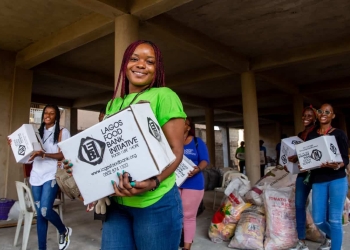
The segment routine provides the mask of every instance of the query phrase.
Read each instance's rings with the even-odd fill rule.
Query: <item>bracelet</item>
[[[199,170],[200,173],[202,170],[201,168],[197,166],[196,168]]]
[[[44,159],[46,155],[45,152],[42,156],[42,159]]]

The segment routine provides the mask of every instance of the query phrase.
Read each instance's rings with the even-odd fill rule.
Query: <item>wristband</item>
[[[44,159],[46,155],[45,152],[42,156],[42,159]]]

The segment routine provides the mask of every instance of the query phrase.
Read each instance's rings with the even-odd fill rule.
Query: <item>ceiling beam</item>
[[[217,122],[223,120],[230,120],[230,122],[233,121],[242,121],[243,119],[243,117],[242,116],[238,116],[231,113],[221,113],[223,114],[218,114],[214,115],[214,121]],[[198,116],[196,117],[191,117],[194,123],[198,122],[199,123],[205,122],[205,116]]]
[[[270,107],[266,108],[262,108],[258,109],[258,115],[261,116],[273,115],[278,114],[278,115],[283,114],[281,115],[287,114],[291,114],[291,116],[293,116],[293,112],[290,111],[294,109],[293,108],[292,105],[284,105],[286,106]]]
[[[69,0],[73,3],[94,12],[98,13],[107,17],[114,18],[120,15],[125,14],[131,14],[137,17],[142,21],[147,20],[154,17],[167,12],[175,8],[185,4],[193,0],[117,0],[119,1],[113,0]]]
[[[77,5],[85,8],[93,12],[95,12],[110,18],[114,18],[123,14],[128,13],[127,1],[126,0],[122,1],[121,0],[117,1],[113,0],[68,0],[71,2]]]
[[[299,94],[299,90],[297,86],[289,82],[283,78],[276,75],[270,72],[260,72],[255,74],[262,79],[273,85],[277,88],[281,90],[286,93],[291,94]]]
[[[177,93],[180,98],[181,102],[184,104],[195,107],[203,107],[201,108],[209,107],[209,101],[207,99],[195,96],[191,96],[191,95]]]
[[[213,65],[213,66],[182,72],[178,74],[167,77],[166,78],[166,86],[171,87],[176,87],[194,83],[201,82],[208,80],[213,80],[228,76],[233,74],[232,72],[218,65]]]
[[[350,106],[349,98],[340,98],[342,99],[337,99],[330,101],[330,104],[336,109],[345,108],[349,108]],[[338,113],[340,112],[336,112],[340,110],[338,110],[334,112]],[[348,112],[347,114],[349,114]]]
[[[39,66],[34,69],[34,72],[43,75],[49,76],[54,78],[73,82],[85,86],[93,87],[99,89],[105,90],[114,91],[114,81],[113,77],[108,77],[99,75],[89,72],[70,68],[58,65],[49,64],[45,64]]]
[[[242,105],[242,98],[241,94],[236,96],[227,97],[223,98],[219,98],[211,99],[211,106],[214,108],[219,108],[223,107],[232,106]],[[257,100],[258,104],[260,102],[269,101],[272,99],[277,100],[284,99],[289,97],[289,95],[284,93],[271,93],[271,91],[263,91],[257,93]]]
[[[350,77],[346,77],[346,78],[337,79],[326,81],[319,82],[310,84],[302,85],[299,87],[300,91],[300,93],[305,94],[314,94],[327,92],[341,90],[347,91],[350,90]]]
[[[108,18],[99,14],[93,13],[68,26],[65,27],[49,36],[42,39],[30,45],[17,53],[16,62],[16,66],[23,67],[21,68],[29,69],[53,58],[90,42],[114,32],[114,19]]]
[[[145,25],[149,26],[149,31],[161,36],[163,40],[171,42],[182,49],[191,53],[207,59],[235,73],[239,73],[247,71],[249,68],[249,62],[246,57],[232,51],[230,47],[223,45],[209,37],[174,20],[165,15],[161,15],[147,21]]]
[[[193,0],[129,0],[130,2],[130,12],[131,14],[136,16],[141,20],[146,20],[167,12],[175,8],[185,4],[192,1]]]
[[[42,95],[34,94],[32,93],[31,97],[31,101],[32,103],[45,104],[50,103],[54,103],[59,106],[66,107],[72,107],[74,100],[71,99],[61,98],[53,96]]]
[[[88,96],[76,99],[73,104],[72,107],[75,108],[81,108],[88,107],[93,105],[102,104],[106,105],[111,99],[113,95],[113,92],[105,92],[100,94],[89,96]]]
[[[337,55],[342,54],[350,53],[350,37],[345,37],[347,38],[338,39],[335,41],[309,45],[307,46],[291,49],[287,51],[280,51],[276,53],[253,58],[251,62],[251,70],[256,71],[262,71],[280,67],[284,67],[289,65],[318,59]]]

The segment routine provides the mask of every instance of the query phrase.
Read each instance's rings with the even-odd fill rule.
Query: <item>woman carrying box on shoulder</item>
[[[302,172],[298,174],[295,185],[295,198],[296,218],[296,222],[298,237],[298,241],[295,247],[288,249],[291,250],[309,250],[305,242],[306,236],[306,204],[309,194],[311,190],[311,184],[304,182],[308,175],[308,172]],[[298,137],[304,141],[306,141],[309,133],[315,129],[316,117],[316,111],[311,105],[304,108],[302,114],[302,121],[304,126],[304,130],[302,132],[298,133]],[[288,161],[295,163],[298,161],[297,155],[288,157]]]
[[[183,206],[184,220],[183,224],[184,238],[184,244],[182,250],[190,250],[195,235],[196,229],[196,217],[197,213],[200,203],[203,198],[204,194],[204,177],[201,171],[205,169],[209,162],[209,156],[207,148],[205,143],[199,138],[195,136],[195,127],[191,120],[187,118],[185,122],[184,137],[184,155],[197,165],[189,174],[186,180],[179,188]]]
[[[144,181],[129,181],[129,174],[125,171],[118,173],[119,185],[112,181],[115,192],[106,215],[106,220],[103,224],[101,250],[123,249],[132,250],[177,250],[180,242],[183,214],[181,198],[175,182],[175,176],[174,172],[183,159],[183,134],[186,116],[181,102],[177,95],[170,89],[165,87],[163,59],[159,49],[153,42],[140,40],[130,44],[124,54],[116,88],[113,98],[106,106],[106,116],[111,115],[130,105],[142,100],[148,101],[155,116],[164,133],[171,148],[177,159],[159,175]],[[115,98],[119,86],[121,86],[121,97]]]
[[[315,225],[327,235],[325,241],[319,249],[326,250],[324,249],[341,250],[343,233],[342,222],[342,216],[348,185],[345,169],[349,162],[348,153],[348,138],[342,130],[332,127],[331,123],[335,116],[332,105],[325,103],[317,110],[317,114],[320,125],[319,129],[314,130],[307,136],[307,140],[318,138],[316,137],[331,135],[335,136],[343,162],[330,162],[324,163],[317,169],[311,171],[311,180],[313,190],[312,197],[312,214]]]
[[[39,133],[43,142],[44,151],[35,151],[31,156],[29,161],[33,161],[33,167],[30,174],[30,181],[35,207],[36,205],[37,217],[37,228],[38,244],[39,250],[44,250],[46,249],[48,222],[51,222],[57,229],[59,233],[59,249],[62,250],[68,249],[72,229],[64,225],[59,216],[53,209],[53,205],[58,191],[58,185],[55,176],[59,161],[63,160],[63,154],[59,150],[57,143],[61,140],[67,140],[70,136],[69,131],[65,128],[61,129],[59,125],[60,119],[60,112],[58,106],[56,105],[49,104],[44,107],[42,115],[42,123],[39,129]],[[8,144],[11,144],[10,139]]]

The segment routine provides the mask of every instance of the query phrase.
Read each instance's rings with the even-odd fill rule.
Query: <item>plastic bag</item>
[[[239,196],[244,197],[244,196],[251,188],[250,182],[247,178],[247,177],[242,176],[238,177],[233,177],[232,179],[229,175],[228,180],[230,180],[229,185],[228,183],[227,187],[224,192],[226,196],[227,196],[235,190],[237,190],[239,195]]]
[[[235,234],[228,247],[234,248],[245,249],[250,249],[263,250],[264,248],[263,240],[264,240],[266,222],[265,213],[264,207],[260,206],[251,206],[242,212],[241,217],[236,227]]]
[[[9,221],[10,220],[17,220],[19,219],[20,211],[19,201],[16,201],[12,206],[9,211],[7,220]]]
[[[314,223],[313,219],[309,210],[307,208],[306,213],[306,239],[311,241],[318,242],[320,243],[324,241],[324,236],[317,227]]]
[[[251,190],[250,190],[245,194],[244,198],[246,201],[259,206],[263,205],[263,197],[262,195],[264,190],[266,186],[272,186],[276,188],[281,187],[285,187],[290,186],[295,184],[295,182],[297,175],[293,175],[288,172],[281,166],[277,166],[269,172],[256,183]]]
[[[266,217],[266,238],[264,244],[264,248],[270,250],[274,250],[287,249],[293,247],[297,242],[296,220],[295,215],[295,193],[293,187],[286,187],[277,189],[273,187],[268,186],[265,190],[264,194]]]
[[[236,190],[228,196],[224,198],[223,202],[219,208],[215,213],[212,219],[211,225],[210,225],[208,234],[210,239],[214,242],[219,243],[223,241],[229,241],[234,234],[235,229],[238,222],[240,218],[240,214],[247,208],[252,204],[244,202],[242,198],[238,195],[238,191]]]

